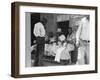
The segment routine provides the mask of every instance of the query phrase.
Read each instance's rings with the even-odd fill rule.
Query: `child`
[[[58,41],[57,49],[56,52],[55,59],[54,60],[58,62],[60,62],[61,55],[62,51],[66,48],[64,47],[63,46],[63,45],[61,41]]]
[[[60,59],[61,63],[65,65],[70,63],[71,61],[70,62],[71,59],[68,48],[67,47],[68,43],[66,42],[64,42],[63,45],[64,49],[61,54],[61,58]]]

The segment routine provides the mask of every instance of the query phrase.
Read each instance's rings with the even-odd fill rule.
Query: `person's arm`
[[[38,36],[37,33],[37,25],[36,23],[33,30],[33,34],[37,37]]]
[[[41,24],[40,33],[41,37],[45,37],[45,32],[46,34],[44,26],[42,25]]]
[[[82,30],[82,23],[80,23],[76,33],[76,45],[79,44],[80,35]]]

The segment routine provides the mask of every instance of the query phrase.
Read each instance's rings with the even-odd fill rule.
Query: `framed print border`
[[[93,73],[97,73],[98,70],[97,65],[98,67],[97,62],[98,64],[97,57],[97,48],[98,50],[97,43],[98,45],[97,41],[98,39],[97,35],[98,37],[97,30],[98,30],[97,23],[98,25],[97,17],[98,13],[97,15],[98,12],[96,11],[98,11],[96,6],[87,6],[75,5],[71,5],[55,4],[51,4],[37,3],[21,2],[13,2],[11,5],[11,76],[17,78],[33,77],[48,76],[52,76],[65,75],[80,74]],[[20,16],[20,12],[19,7],[22,6],[33,6],[46,7],[63,8],[67,9],[66,8],[72,9],[70,8],[75,9],[79,9],[94,10],[95,12],[95,70],[87,71],[83,71],[67,72],[60,72],[48,73],[32,74],[19,74],[20,70],[20,66],[19,61],[20,63],[20,57],[19,59],[20,55],[20,51],[19,53],[20,48],[19,47],[20,39],[19,34],[20,36],[20,22],[19,18]]]

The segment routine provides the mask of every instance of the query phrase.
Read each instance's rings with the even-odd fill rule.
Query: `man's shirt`
[[[85,40],[89,41],[90,39],[90,24],[88,20],[87,20],[85,16],[84,19],[83,17],[81,21],[80,21],[78,29],[76,33],[76,42],[79,42],[80,38],[81,40]]]
[[[39,23],[36,23],[34,27],[34,31],[33,32],[36,37],[45,37],[45,31],[44,26],[41,22],[37,22]]]

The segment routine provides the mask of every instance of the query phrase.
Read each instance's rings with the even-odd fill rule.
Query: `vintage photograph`
[[[73,14],[62,14],[44,13],[33,13],[27,12],[25,13],[26,19],[26,33],[30,34],[25,36],[27,41],[27,38],[29,42],[26,41],[26,49],[29,44],[30,44],[31,48],[30,53],[27,53],[27,50],[26,53],[26,59],[30,59],[28,58],[28,54],[31,54],[31,60],[32,61],[28,62],[30,60],[26,60],[26,67],[31,66],[31,67],[42,66],[50,66],[73,65],[88,65],[90,60],[90,17],[89,15]],[[28,33],[28,28],[31,30]],[[27,27],[30,25],[31,27],[31,28]],[[30,63],[31,65],[28,64]],[[29,19],[31,20],[28,20]]]
[[[97,29],[97,7],[95,6],[89,6],[69,5],[48,4],[36,3],[18,2],[14,2],[13,4],[12,2],[12,30],[11,28],[12,34],[11,32],[12,38],[12,50],[11,59],[12,63],[11,68],[12,77],[18,77],[16,78],[23,77],[31,77],[48,76],[63,75],[78,74],[93,73],[97,73]]]

